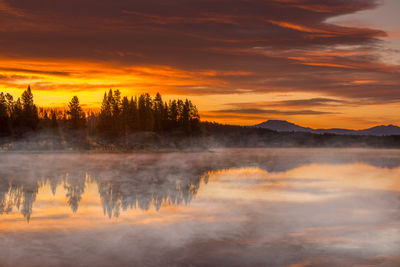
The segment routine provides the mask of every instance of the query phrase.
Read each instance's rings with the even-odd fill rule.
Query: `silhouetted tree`
[[[38,135],[43,137],[39,148],[51,147],[56,148],[78,144],[80,149],[92,143],[88,137],[96,133],[107,138],[105,143],[123,140],[127,143],[129,139],[120,139],[134,132],[155,132],[164,134],[171,131],[178,135],[184,133],[188,136],[200,131],[200,119],[196,107],[188,100],[170,100],[168,104],[163,101],[161,94],[157,93],[153,98],[147,93],[142,94],[138,97],[130,97],[122,96],[120,91],[111,89],[104,94],[102,105],[99,115],[92,113],[87,119],[76,95],[69,102],[67,109],[60,111],[36,107],[34,103],[30,85],[15,102],[10,94],[0,93],[0,136],[12,136],[18,138],[23,136],[26,132],[41,129],[45,135]],[[143,135],[143,140],[157,140],[157,135]],[[51,139],[54,146],[51,146]],[[102,139],[93,139],[99,141]]]
[[[182,127],[185,132],[186,133],[190,133],[190,105],[188,99],[186,99],[186,101],[182,104],[181,111],[180,122]]]
[[[39,122],[38,111],[36,105],[34,104],[33,97],[30,86],[28,86],[27,90],[24,91],[21,97],[22,103],[22,113],[24,125],[26,127],[30,130],[36,130],[38,126]]]
[[[200,124],[200,117],[197,109],[195,105],[194,106],[190,100],[188,100],[189,108],[190,127],[190,132],[192,133],[199,134],[201,129]]]
[[[109,94],[112,95],[112,99],[111,97],[110,100],[112,104],[112,113],[114,118],[118,118],[120,114],[121,108],[121,94],[119,90],[115,90],[113,94],[111,89]]]
[[[127,134],[129,129],[130,113],[130,104],[128,99],[125,95],[125,97],[123,97],[121,107],[121,117],[122,131],[125,136]]]
[[[139,128],[139,122],[138,107],[138,103],[136,95],[135,98],[131,97],[130,104],[130,111],[129,120],[129,124],[131,131],[137,131]]]
[[[153,105],[152,100],[149,94],[145,92],[145,94],[140,95],[138,101],[138,108],[139,122],[140,122],[139,126],[139,130],[144,131],[153,131],[154,127],[154,123],[153,110],[152,111]]]
[[[179,114],[178,105],[176,100],[171,100],[169,104],[169,115],[170,125],[169,129],[172,129],[177,127],[178,125],[178,120]]]
[[[85,114],[82,110],[82,108],[79,102],[78,96],[74,96],[71,100],[68,106],[69,110],[67,111],[68,117],[69,115],[68,121],[68,125],[70,129],[80,129],[85,127]]]
[[[163,130],[163,122],[164,106],[161,95],[158,93],[157,93],[153,101],[154,113],[153,111],[154,117],[154,131],[159,132]]]
[[[163,131],[167,131],[169,126],[169,108],[167,102],[166,103],[165,101],[164,106],[162,113],[162,125]]]
[[[124,125],[123,127],[122,108],[122,103],[121,94],[119,90],[115,90],[113,94],[112,101],[112,129],[113,135],[117,137],[122,135],[124,131],[123,132]]]
[[[97,129],[100,134],[106,136],[111,136],[112,132],[112,106],[111,106],[113,98],[112,97],[112,92],[110,88],[110,92],[108,96],[106,92],[104,95],[102,104],[97,125]],[[109,97],[111,94],[111,98]]]
[[[7,101],[6,97],[2,91],[0,94],[0,137],[3,136],[7,136],[11,134],[11,121],[8,110]]]
[[[12,107],[11,122],[12,126],[13,134],[18,137],[22,135],[24,132],[24,119],[23,108],[19,97],[13,104],[12,102]]]

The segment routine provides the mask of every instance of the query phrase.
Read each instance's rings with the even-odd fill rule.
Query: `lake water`
[[[400,266],[400,150],[339,149],[222,149],[208,152],[186,153],[100,154],[0,154],[0,266],[243,266]]]

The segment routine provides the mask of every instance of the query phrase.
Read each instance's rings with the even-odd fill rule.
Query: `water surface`
[[[0,154],[0,266],[257,266],[352,266],[356,265],[379,266],[400,266],[400,150],[336,149],[228,149],[195,153],[91,154]]]

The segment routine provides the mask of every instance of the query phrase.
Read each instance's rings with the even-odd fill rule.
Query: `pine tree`
[[[15,136],[19,137],[23,134],[24,130],[24,119],[23,108],[19,97],[16,101],[12,103],[12,107],[9,107],[12,109],[11,118],[11,122],[13,133]]]
[[[154,119],[153,104],[151,96],[147,93],[145,95],[145,103],[147,115],[147,117],[145,131],[154,131]]]
[[[73,96],[68,106],[70,110],[66,111],[69,116],[68,120],[68,124],[71,129],[80,129],[85,127],[85,114],[82,110],[82,108],[79,102],[79,100],[77,96]]]
[[[162,128],[165,132],[166,131],[169,129],[169,110],[167,102],[166,103],[165,101],[163,110],[162,115]]]
[[[7,93],[5,94],[6,104],[8,109],[8,113],[11,118],[12,112],[13,114],[14,101],[13,96],[11,94]]]
[[[139,125],[139,130],[144,131],[153,131],[154,123],[153,112],[152,107],[152,100],[149,94],[147,93],[146,93],[139,96],[138,105]]]
[[[157,132],[159,132],[163,130],[163,126],[162,122],[164,111],[164,106],[161,95],[158,92],[155,97],[153,102],[154,112],[153,111],[154,117],[154,130]]]
[[[178,99],[177,104],[178,121],[178,123],[177,127],[181,128],[182,129],[183,127],[183,123],[184,125],[183,120],[184,120],[183,117],[183,108],[184,104],[182,100]]]
[[[200,117],[196,106],[192,104],[192,103],[189,99],[189,107],[190,125],[190,129],[191,133],[198,134],[200,133]]]
[[[112,131],[114,136],[121,136],[123,133],[123,129],[121,112],[122,106],[121,98],[121,94],[119,90],[115,90],[113,95],[112,106]]]
[[[109,136],[110,134],[112,118],[112,114],[111,105],[112,99],[105,92],[98,120],[97,127],[98,132],[102,135],[104,135]],[[112,97],[112,93],[111,91],[111,95]]]
[[[39,122],[38,110],[37,109],[36,105],[34,104],[33,97],[30,86],[28,86],[27,90],[24,91],[21,97],[22,101],[22,105],[23,117],[24,127],[28,128],[30,130],[36,130],[38,126]]]
[[[115,90],[113,95],[112,104],[112,110],[113,116],[114,118],[118,118],[120,114],[121,108],[121,94],[119,90]],[[111,93],[112,95],[112,91],[110,91]]]
[[[134,98],[132,97],[129,104],[130,108],[129,109],[129,117],[128,122],[129,128],[131,131],[135,131],[139,130],[139,117],[138,112],[137,97]]]
[[[0,137],[3,136],[7,136],[11,134],[11,120],[9,115],[7,101],[6,97],[2,91],[0,94]]]
[[[128,98],[125,96],[124,98],[123,96],[121,107],[121,114],[122,120],[121,118],[122,130],[123,134],[125,135],[127,134],[129,129],[130,105]]]
[[[182,106],[181,115],[181,125],[185,133],[190,133],[190,104],[188,99],[187,98]]]
[[[113,114],[114,101],[114,97],[112,89],[110,89],[107,96],[107,102],[109,106],[110,110],[110,116],[114,115]]]
[[[178,122],[179,112],[177,102],[176,100],[173,100],[169,102],[169,111],[170,129],[174,129],[178,126]]]

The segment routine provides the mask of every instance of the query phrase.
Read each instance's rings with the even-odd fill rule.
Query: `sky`
[[[253,125],[269,119],[280,119],[315,128],[339,127],[357,129],[383,124],[400,124],[400,27],[397,16],[400,9],[400,0],[172,0],[165,1],[159,0],[74,0],[64,1],[42,0],[0,0],[0,91],[10,92],[17,98],[30,83],[37,105],[49,107],[64,106],[76,94],[85,108],[99,107],[104,93],[110,89],[119,89],[125,95],[135,95],[146,92],[153,94],[160,92],[166,100],[173,98],[190,98],[197,106],[203,120],[242,125]]]

